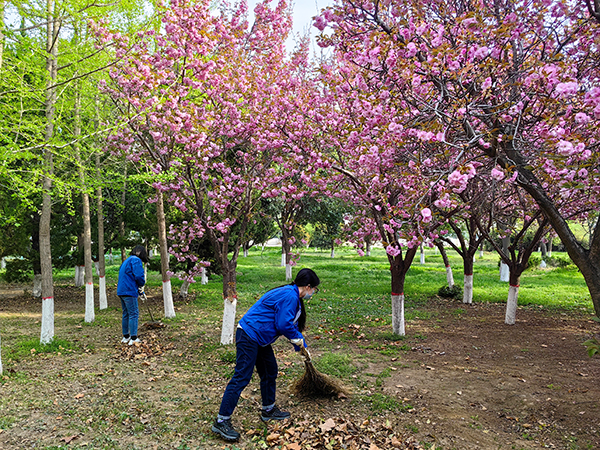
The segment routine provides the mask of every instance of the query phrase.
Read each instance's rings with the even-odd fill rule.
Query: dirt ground
[[[231,354],[213,343],[218,342],[220,322],[205,320],[201,308],[190,303],[177,303],[178,318],[162,329],[142,331],[144,344],[136,348],[119,345],[120,313],[115,295],[110,296],[108,312],[98,313],[94,325],[83,324],[81,289],[63,288],[56,291],[57,336],[76,343],[77,350],[6,360],[7,347],[21,336],[38,337],[40,305],[26,294],[0,297],[0,318],[4,372],[0,387],[0,449],[42,448],[189,449],[370,449],[600,449],[600,357],[589,358],[581,342],[598,335],[600,326],[587,316],[538,308],[518,309],[516,325],[504,325],[504,305],[464,305],[457,301],[435,300],[422,309],[429,317],[408,322],[406,340],[391,341],[380,338],[389,330],[375,326],[352,333],[357,339],[340,339],[352,330],[333,330],[318,337],[316,329],[308,332],[314,360],[335,349],[349,354],[360,370],[346,380],[354,392],[346,399],[301,400],[289,395],[289,384],[302,373],[302,363],[284,342],[276,345],[281,374],[277,402],[292,413],[293,420],[264,426],[257,416],[260,400],[257,380],[245,390],[233,421],[243,435],[238,443],[228,444],[216,438],[209,429],[232,367]],[[156,294],[152,308],[160,316],[160,304]]]

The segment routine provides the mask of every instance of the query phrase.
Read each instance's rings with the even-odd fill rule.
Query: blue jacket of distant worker
[[[284,336],[289,339],[304,339],[302,334],[297,327],[297,323],[301,310],[301,305],[298,286],[291,284],[270,290],[263,295],[246,313],[239,322],[239,325],[250,338],[261,346],[271,345],[279,336]]]
[[[145,274],[142,260],[137,256],[132,255],[125,260],[120,267],[118,280],[117,291],[118,296],[138,297],[138,288],[144,286],[145,282]]]

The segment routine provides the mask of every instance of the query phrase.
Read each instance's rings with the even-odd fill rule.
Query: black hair
[[[310,286],[314,288],[320,284],[320,280],[316,274],[312,269],[304,268],[298,272],[293,283],[294,284],[299,287],[306,286]],[[300,298],[301,308],[300,316],[298,319],[298,328],[300,332],[304,331],[306,324],[307,315],[305,305],[302,297]]]
[[[140,258],[141,259],[143,263],[148,263],[149,261],[148,255],[145,247],[141,245],[137,245],[132,249],[131,254],[132,256],[136,256]]]
[[[315,272],[311,269],[307,268],[303,268],[297,274],[293,284],[300,287],[305,286],[317,287],[320,283],[319,279]]]

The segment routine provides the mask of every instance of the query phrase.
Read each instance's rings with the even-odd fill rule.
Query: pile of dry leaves
[[[359,450],[376,450],[391,449],[416,450],[424,448],[411,438],[405,436],[394,430],[389,422],[381,423],[376,420],[365,420],[359,424],[355,423],[351,420],[340,418],[330,418],[317,424],[308,420],[291,424],[286,421],[282,423],[269,424],[267,433],[259,429],[249,429],[246,434],[259,443],[264,442],[269,448],[279,446],[284,450],[301,450],[321,449],[334,450],[338,449]]]
[[[163,355],[166,351],[174,348],[174,344],[163,344],[156,333],[152,332],[144,334],[142,342],[131,345],[123,344],[119,344],[117,347],[117,352],[114,356],[115,359],[122,360],[137,360],[155,357]]]

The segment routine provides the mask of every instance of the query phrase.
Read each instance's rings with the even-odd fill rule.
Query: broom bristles
[[[350,390],[339,381],[317,371],[311,361],[305,361],[305,371],[302,377],[297,380],[291,387],[292,391],[296,396],[304,398],[317,397],[345,397],[350,394]]]

